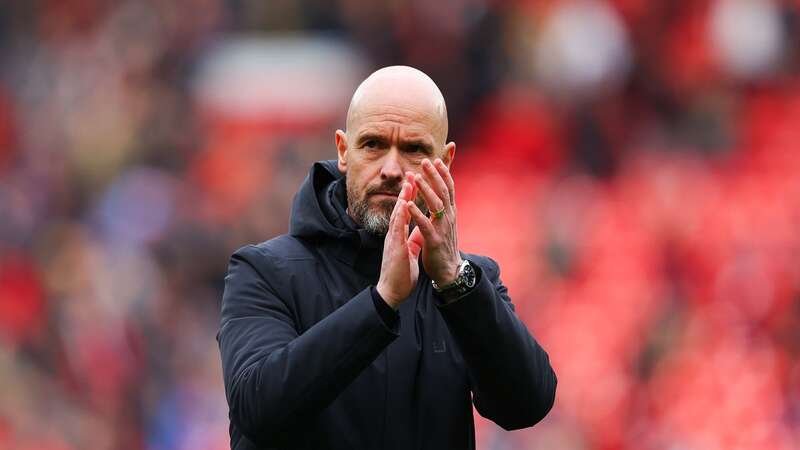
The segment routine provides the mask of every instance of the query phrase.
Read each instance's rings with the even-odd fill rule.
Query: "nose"
[[[382,162],[381,171],[380,175],[382,180],[387,181],[393,180],[394,181],[400,181],[403,177],[403,170],[401,158],[399,152],[396,148],[392,148],[385,156]]]

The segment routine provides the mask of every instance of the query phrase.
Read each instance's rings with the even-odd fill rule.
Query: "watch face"
[[[474,267],[465,259],[460,267],[458,276],[454,282],[442,288],[437,285],[435,281],[431,280],[434,288],[438,294],[445,298],[456,298],[467,292],[475,286],[476,282],[476,273]]]
[[[464,278],[466,286],[470,288],[474,287],[476,280],[476,274],[474,269],[471,264],[468,263],[464,268]]]

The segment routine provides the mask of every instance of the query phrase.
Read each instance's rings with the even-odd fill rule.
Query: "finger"
[[[400,243],[404,243],[408,235],[409,234],[403,234],[408,227],[410,220],[410,215],[408,211],[407,202],[403,200],[398,200],[396,208],[397,208],[393,223],[390,224],[390,232],[392,235],[392,246],[396,246]]]
[[[403,222],[404,224],[401,237],[399,238],[402,240],[404,248],[408,249],[408,238],[410,234],[411,221],[412,217],[410,210],[410,206],[414,202],[407,201],[404,206]]]
[[[415,201],[419,192],[419,188],[415,180],[415,172],[407,171],[406,176],[407,182],[412,185],[412,190],[409,196],[408,201]]]
[[[407,247],[407,242],[406,238],[409,234],[409,226],[410,228],[409,220],[403,220],[403,225],[401,230],[402,234],[399,241],[403,243],[403,247]],[[408,203],[406,203],[403,209],[404,211],[404,216],[409,216],[408,209]]]
[[[404,181],[402,185],[400,193],[398,195],[398,199],[407,200],[413,199],[412,194],[415,189],[414,187],[413,180],[408,181]]]
[[[449,191],[444,181],[438,171],[430,160],[423,160],[423,172],[426,180],[439,198],[442,200],[443,204],[447,205],[451,204],[449,197]]]
[[[431,212],[440,211],[444,208],[444,202],[436,194],[430,186],[427,181],[425,181],[421,174],[417,174],[415,178],[416,183],[421,193],[424,200]]]
[[[397,221],[397,217],[402,209],[403,203],[409,195],[409,191],[413,189],[412,184],[405,182],[402,185],[400,193],[398,195],[398,199],[396,202],[391,215],[390,214],[389,230],[393,230],[393,224]]]
[[[413,190],[412,184],[407,182],[402,183],[401,190],[398,195],[398,199],[395,203],[392,213],[390,217],[390,226],[395,218],[400,212],[403,206],[403,201],[407,200],[411,191]]]
[[[424,240],[421,234],[419,227],[416,227],[411,233],[411,234],[407,240],[408,251],[411,258],[416,261],[423,247]]]
[[[413,188],[412,184],[408,182],[403,182],[401,186],[401,190],[398,195],[398,200],[395,205],[395,209],[396,208],[403,204],[399,200],[408,200],[411,192]]]
[[[438,238],[438,233],[430,219],[424,215],[420,209],[413,203],[409,203],[409,210],[417,225],[417,229],[419,229],[426,242],[430,244]]]
[[[405,174],[405,182],[411,184],[412,188],[412,195],[409,200],[413,199],[416,195],[417,187],[415,183],[415,173],[411,171],[406,171]]]
[[[417,247],[424,248],[424,243],[425,241],[422,235],[421,230],[418,225],[411,233],[408,239],[409,245],[415,246]]]
[[[408,188],[408,183],[403,183],[402,188],[401,186],[401,191],[398,195],[398,200],[395,204],[390,216],[389,225],[389,230],[393,230],[393,224],[395,223],[398,212],[402,206],[401,201],[403,199],[404,193]]]
[[[454,205],[455,203],[455,194],[454,181],[451,174],[449,169],[442,160],[437,158],[434,164],[441,177],[442,177],[447,187],[451,204]]]

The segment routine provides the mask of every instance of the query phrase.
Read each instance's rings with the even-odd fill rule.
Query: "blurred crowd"
[[[454,164],[461,248],[498,259],[519,314],[548,351],[560,380],[555,409],[537,428],[508,433],[478,418],[478,446],[483,449],[648,450],[797,449],[800,439],[800,5],[798,0],[464,0],[387,2],[298,0],[34,0],[0,2],[0,449],[222,449],[228,447],[227,414],[215,335],[228,256],[238,247],[286,232],[291,198],[314,160],[334,158],[333,131],[343,125],[349,95],[368,72],[384,65],[408,64],[426,71],[445,92],[457,152]]]

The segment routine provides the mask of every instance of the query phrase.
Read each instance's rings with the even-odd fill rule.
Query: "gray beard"
[[[354,203],[351,209],[354,221],[362,226],[366,230],[371,233],[378,235],[385,236],[387,232],[392,211],[394,207],[394,202],[382,202],[375,208],[370,208],[367,200],[362,200]]]
[[[384,236],[387,234],[391,214],[397,201],[386,200],[379,202],[371,208],[368,199],[368,194],[363,198],[358,198],[358,194],[354,190],[348,183],[347,189],[348,213],[357,224],[361,225],[364,229],[373,234]],[[422,198],[418,196],[415,203],[422,212],[427,215],[429,211]]]

